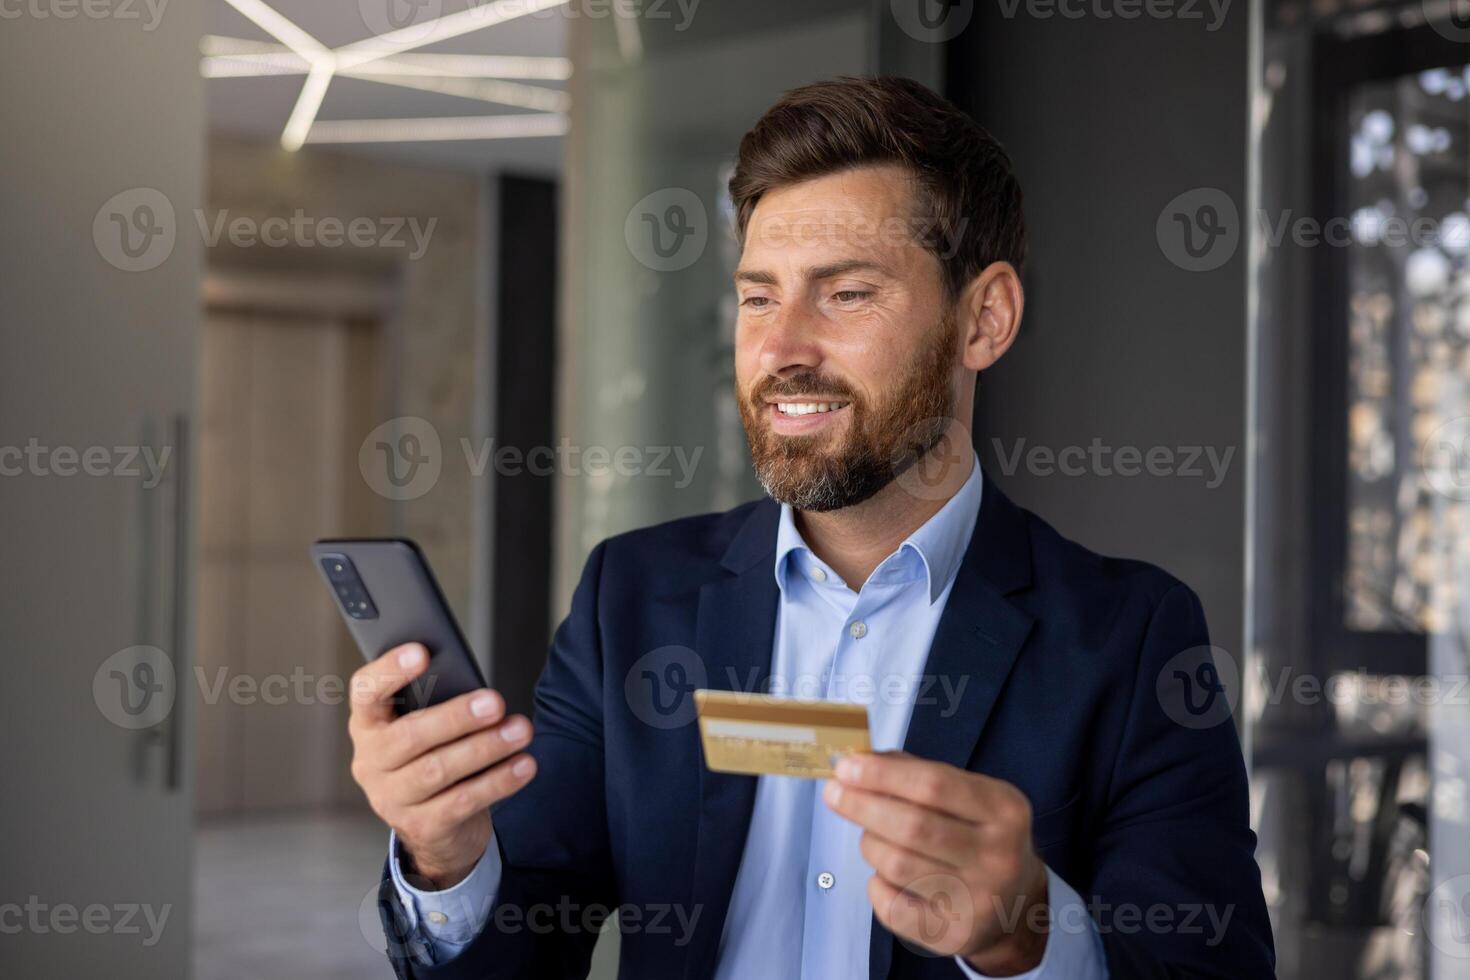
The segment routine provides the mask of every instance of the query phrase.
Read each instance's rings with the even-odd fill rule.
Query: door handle
[[[183,780],[182,770],[184,715],[190,699],[184,695],[184,681],[191,652],[188,645],[189,613],[190,493],[190,429],[188,415],[180,414],[173,419],[172,434],[174,446],[172,484],[172,556],[170,564],[169,649],[174,669],[176,697],[166,730],[166,787],[172,792],[181,788]]]
[[[169,540],[168,585],[161,624],[156,616],[159,612],[156,589],[161,573],[159,503],[153,491],[146,488],[141,491],[138,601],[138,635],[143,643],[161,643],[172,667],[175,697],[170,711],[159,723],[137,732],[138,739],[134,756],[134,777],[139,784],[150,781],[151,761],[157,748],[164,749],[164,785],[171,793],[182,787],[184,713],[188,702],[184,686],[188,656],[189,597],[188,588],[190,509],[189,484],[189,418],[181,413],[172,420],[165,444],[172,443],[172,454],[166,458],[165,474],[172,495],[168,503]],[[157,434],[152,418],[144,418],[140,431],[140,446],[153,448]]]

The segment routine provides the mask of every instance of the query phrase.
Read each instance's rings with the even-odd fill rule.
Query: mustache
[[[827,377],[815,372],[805,372],[785,378],[768,377],[755,387],[750,396],[752,402],[759,402],[770,398],[783,399],[794,399],[810,395],[832,396],[845,401],[857,401],[851,386],[839,380]]]

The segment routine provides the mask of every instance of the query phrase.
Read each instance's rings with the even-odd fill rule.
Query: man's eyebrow
[[[884,275],[889,274],[886,268],[880,264],[864,259],[850,259],[804,269],[805,278],[809,280],[822,280],[856,272],[872,272]],[[736,271],[734,277],[737,282],[745,282],[768,285],[777,285],[776,276],[769,271],[740,269]]]
[[[775,275],[765,270],[751,270],[737,269],[734,275],[735,282],[748,282],[767,285],[776,285],[777,281]]]
[[[816,280],[826,279],[856,272],[873,272],[884,275],[888,274],[887,268],[878,263],[864,259],[851,259],[836,262],[821,266],[811,267],[805,270],[806,278]]]

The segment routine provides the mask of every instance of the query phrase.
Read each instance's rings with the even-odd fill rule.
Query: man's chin
[[[839,471],[831,467],[814,466],[809,469],[796,470],[784,462],[757,468],[757,475],[767,494],[778,503],[787,504],[798,510],[812,512],[830,512],[863,503],[881,490],[894,477],[891,472],[846,469]]]

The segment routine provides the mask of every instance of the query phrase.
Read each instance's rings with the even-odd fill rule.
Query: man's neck
[[[904,478],[894,479],[870,499],[856,505],[825,512],[797,511],[794,516],[802,538],[815,555],[836,571],[851,590],[858,592],[878,565],[939,511],[961,489],[974,468],[974,451],[966,441],[956,453],[946,447],[941,458],[939,446],[913,465],[940,477],[933,484],[925,483],[922,495],[909,491]]]

